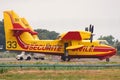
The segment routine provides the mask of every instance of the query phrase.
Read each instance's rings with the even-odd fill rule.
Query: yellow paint
[[[11,29],[14,29],[13,24],[14,23],[17,23],[21,25],[22,27],[22,28],[31,30],[33,33],[34,31],[30,25],[28,23],[25,18],[22,18],[17,15],[14,11],[4,11],[4,23],[5,31],[6,45],[6,49],[9,50],[13,50],[28,51],[32,52],[47,53],[45,54],[49,53],[53,53],[64,54],[64,43],[68,43],[68,47],[66,49],[68,50],[68,54],[71,55],[90,55],[101,54],[105,54],[101,52],[94,52],[94,48],[91,47],[94,46],[106,46],[108,45],[103,45],[99,44],[100,41],[98,40],[94,41],[91,43],[89,39],[91,35],[91,33],[87,31],[79,31],[80,34],[82,38],[83,39],[79,41],[77,40],[73,40],[69,41],[71,40],[65,41],[61,39],[68,33],[64,33],[59,36],[56,40],[40,40],[36,34],[34,35],[33,35],[28,32],[27,31],[22,33],[20,36],[21,41],[28,45],[28,48],[26,49],[22,48],[19,44],[15,36],[14,35],[14,31]],[[83,47],[84,46],[86,46],[86,48],[82,48],[81,51],[77,50],[75,50],[75,49]],[[13,20],[13,23],[12,22]]]

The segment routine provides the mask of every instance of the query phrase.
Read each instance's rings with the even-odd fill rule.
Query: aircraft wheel
[[[64,61],[70,61],[70,57],[68,56],[61,56],[61,59]]]
[[[66,61],[70,61],[70,57],[68,56],[67,55]]]
[[[66,61],[66,56],[61,56],[61,59],[64,61]]]
[[[110,62],[110,59],[108,58],[106,58],[106,62]]]

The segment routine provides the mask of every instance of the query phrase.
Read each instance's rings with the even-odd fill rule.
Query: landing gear
[[[68,47],[68,43],[65,43],[64,46],[64,55],[61,56],[61,59],[64,61],[70,61],[70,56],[69,58],[68,51],[67,52],[66,47]]]
[[[61,59],[64,61],[70,61],[70,57],[68,56],[63,55],[62,57],[61,55]]]
[[[110,62],[110,59],[108,58],[106,58],[106,62]]]

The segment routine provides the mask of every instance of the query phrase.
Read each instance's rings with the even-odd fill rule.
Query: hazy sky
[[[77,30],[85,30],[83,29],[91,24],[93,24],[95,27],[95,32],[94,30],[95,38],[96,38],[102,35],[104,36],[112,34],[115,38],[120,40],[120,0],[0,0],[0,19],[3,19],[3,11],[8,10],[13,10],[21,17],[25,17],[34,29],[38,28],[47,29],[51,31],[55,31],[60,33],[68,31]]]

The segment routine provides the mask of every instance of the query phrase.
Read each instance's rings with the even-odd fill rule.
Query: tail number
[[[15,41],[7,41],[7,48],[17,48],[17,42]]]

